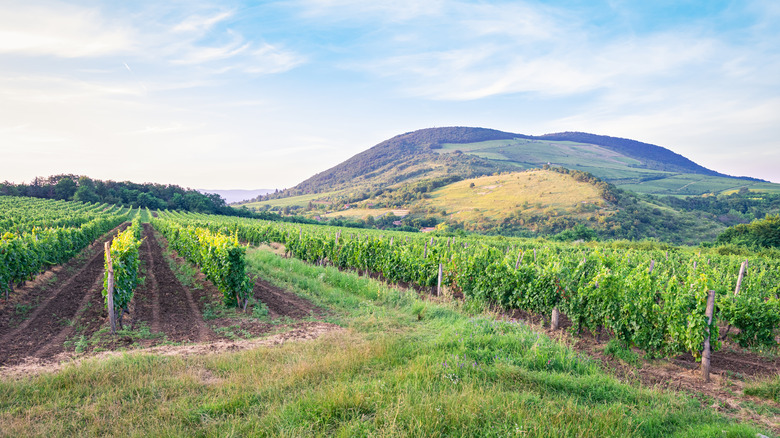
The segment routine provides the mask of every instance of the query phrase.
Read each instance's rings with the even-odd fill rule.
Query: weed
[[[252,316],[257,319],[262,320],[267,319],[269,314],[269,310],[266,304],[262,302],[258,301],[253,305]]]
[[[21,316],[23,317],[32,310],[33,306],[34,305],[28,304],[17,303],[14,308],[16,316]]]
[[[744,392],[746,394],[768,399],[780,403],[780,376],[774,376],[773,378],[762,381],[758,381],[745,387]]]
[[[622,361],[629,365],[636,367],[640,367],[639,355],[623,343],[615,339],[611,339],[604,348],[604,354],[611,357]]]
[[[219,327],[215,327],[214,332],[231,340],[237,340],[250,338],[253,335],[244,329],[242,329],[240,325],[231,325],[233,326]]]

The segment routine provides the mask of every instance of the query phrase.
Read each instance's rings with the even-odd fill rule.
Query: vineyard
[[[314,309],[311,305],[261,280],[248,277],[244,266],[245,248],[227,236],[210,232],[169,234],[175,224],[155,222],[164,235],[149,226],[150,214],[145,210],[130,210],[108,205],[8,197],[0,197],[3,231],[0,243],[0,342],[0,367],[55,358],[63,354],[180,342],[206,342],[259,335],[274,330],[273,321],[253,319],[248,303],[269,302],[264,308],[276,318],[291,317],[294,322],[308,316]],[[201,258],[191,259],[206,276],[191,268],[187,285],[183,284],[174,259],[196,255]],[[243,307],[241,313],[219,310],[223,301],[235,306],[237,290]],[[106,326],[110,312],[115,317],[117,334],[110,336]],[[186,241],[184,236],[195,236],[202,240]],[[191,245],[190,252],[183,246],[185,242]],[[223,265],[227,275],[221,275]]]
[[[575,332],[607,333],[628,346],[640,348],[650,357],[670,357],[687,352],[699,358],[706,338],[711,338],[712,351],[719,350],[721,337],[729,335],[741,346],[768,350],[776,347],[780,318],[780,264],[777,260],[752,257],[747,259],[679,249],[649,251],[578,245],[555,244],[500,238],[481,238],[431,237],[410,233],[382,233],[378,231],[350,230],[342,235],[342,230],[324,226],[307,226],[193,214],[164,213],[161,220],[221,233],[254,245],[273,242],[282,244],[291,255],[306,261],[379,274],[387,281],[429,288],[444,286],[454,293],[509,309],[518,309],[544,315],[561,312],[569,319]],[[705,314],[709,291],[715,291],[714,315],[711,319]]]
[[[484,424],[474,418],[453,419],[454,429],[478,435],[498,426],[506,436],[519,429],[504,422],[508,405],[519,423],[536,417],[533,430],[579,430],[581,436],[604,436],[617,430],[624,436],[666,436],[700,423],[702,432],[681,436],[708,436],[714,431],[729,430],[737,436],[756,436],[752,427],[725,423],[715,414],[665,400],[666,395],[637,394],[601,373],[601,359],[619,375],[629,376],[633,371],[603,355],[605,341],[672,363],[699,360],[706,351],[717,352],[718,385],[703,387],[697,372],[683,387],[727,404],[735,399],[720,389],[730,374],[759,378],[778,371],[777,352],[779,273],[777,260],[756,257],[740,258],[685,248],[641,249],[604,244],[563,244],[496,237],[452,237],[303,225],[168,211],[129,210],[103,205],[0,197],[3,203],[3,282],[7,296],[0,301],[0,371],[66,360],[87,352],[150,347],[186,351],[233,351],[250,346],[280,344],[286,339],[309,339],[334,330],[339,334],[311,347],[294,347],[239,356],[215,356],[216,364],[198,372],[200,359],[180,370],[169,367],[179,361],[148,362],[128,356],[117,369],[113,361],[77,368],[80,376],[88,369],[112,374],[95,380],[115,383],[118,368],[135,399],[150,401],[141,388],[177,376],[183,398],[201,400],[194,406],[176,405],[186,413],[157,419],[162,426],[179,421],[181,434],[196,434],[238,418],[259,418],[253,407],[258,399],[256,378],[269,378],[260,388],[290,383],[293,388],[267,390],[275,400],[306,398],[306,391],[316,394],[300,408],[315,415],[294,428],[300,434],[332,434],[327,422],[313,428],[323,418],[339,423],[342,413],[322,414],[317,410],[357,393],[362,401],[344,400],[349,413],[357,402],[360,412],[398,412],[409,388],[424,387],[409,400],[432,394],[429,405],[416,404],[406,410],[408,428],[429,436],[437,430],[433,423],[416,423],[420,412],[434,419],[433,407],[450,397],[449,413],[461,412],[466,394],[491,394],[492,399],[466,402],[470,407],[488,403],[500,416]],[[563,332],[529,327],[515,318],[519,313],[568,330],[577,339],[602,339],[602,348],[573,350],[541,334]],[[11,400],[37,400],[12,395],[16,390],[0,379],[0,407],[12,409],[0,421],[22,421],[10,431],[30,430]],[[250,373],[228,383],[233,390],[251,392],[222,399],[211,390],[220,377],[237,371]],[[775,431],[771,400],[747,408],[753,421]],[[654,386],[669,377],[654,366],[642,370],[642,382]],[[597,413],[597,423],[568,420],[553,427],[547,423],[559,411],[578,419]],[[389,391],[376,379],[376,373],[401,392],[384,401],[365,401]],[[522,405],[530,390],[553,396],[553,401]],[[380,430],[398,418],[370,421],[362,413],[358,420]],[[466,317],[461,311],[486,306],[499,312]],[[284,418],[291,406],[269,403],[276,412],[265,418]],[[141,428],[148,435],[166,434],[154,421]],[[63,411],[78,416],[84,406],[80,400]],[[107,331],[109,313],[118,321],[116,335]],[[328,388],[300,390],[298,379]],[[279,435],[288,424],[256,429]],[[113,392],[99,384],[82,391]],[[53,399],[69,389],[47,389]],[[706,310],[709,295],[716,297],[711,314]],[[97,421],[115,425],[114,414]],[[674,375],[676,389],[687,378]],[[58,420],[51,420],[46,428],[60,428]],[[755,358],[764,350],[770,359]],[[772,382],[761,391],[774,391]],[[145,383],[159,369],[160,375]]]

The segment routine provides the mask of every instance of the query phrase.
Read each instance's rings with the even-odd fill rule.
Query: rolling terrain
[[[706,168],[666,148],[633,140],[575,132],[530,136],[482,128],[448,127],[424,129],[396,136],[358,154],[338,165],[317,174],[295,186],[263,199],[265,200],[315,194],[330,200],[353,198],[390,187],[395,188],[412,182],[448,176],[468,178],[503,172],[538,168],[547,165],[588,172],[619,187],[639,193],[681,196],[689,196],[738,190],[743,187],[751,190],[780,192],[780,185],[748,177],[733,177]]]
[[[596,230],[602,238],[654,238],[679,244],[696,244],[713,239],[729,225],[752,220],[776,211],[774,207],[758,209],[748,206],[753,200],[718,211],[699,208],[691,199],[708,200],[734,193],[755,193],[755,198],[775,196],[780,193],[780,185],[748,177],[734,177],[711,170],[663,147],[626,139],[575,132],[530,136],[480,128],[453,127],[424,129],[396,136],[369,149],[328,170],[315,175],[295,187],[240,204],[251,210],[275,209],[287,214],[299,214],[319,220],[363,221],[371,225],[378,219],[381,227],[400,224],[420,229],[443,223],[458,229],[515,235],[549,235],[580,225]]]

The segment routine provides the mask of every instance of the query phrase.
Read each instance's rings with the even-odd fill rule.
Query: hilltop
[[[539,168],[546,164],[588,172],[618,187],[641,193],[681,196],[723,192],[743,188],[766,191],[780,191],[780,185],[748,177],[734,177],[706,168],[683,156],[663,147],[628,139],[577,132],[567,132],[533,136],[482,128],[457,127],[423,129],[398,135],[354,156],[340,164],[317,174],[291,188],[265,198],[256,200],[316,194],[324,195],[330,199],[346,199],[358,197],[389,187],[397,187],[405,183],[442,177],[470,178],[501,172]]]

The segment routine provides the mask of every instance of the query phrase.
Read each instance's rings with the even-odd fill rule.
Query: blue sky
[[[2,0],[0,18],[0,179],[18,182],[59,173],[85,174],[94,178],[177,184],[195,188],[287,188],[396,134],[433,126],[476,126],[532,135],[574,130],[636,139],[666,147],[716,171],[780,181],[780,3],[772,0],[742,1],[461,1],[439,0],[415,1],[299,0],[252,2],[212,1],[72,1]]]

